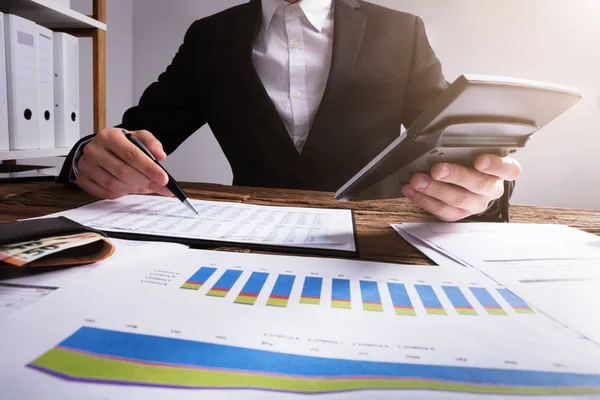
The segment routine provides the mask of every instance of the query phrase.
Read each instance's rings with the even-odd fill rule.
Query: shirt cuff
[[[83,149],[89,142],[93,140],[93,138],[88,140],[81,143],[78,147],[73,158],[73,160],[71,168],[69,175],[69,182],[75,184],[77,180],[78,174],[78,163],[80,159],[83,155]]]

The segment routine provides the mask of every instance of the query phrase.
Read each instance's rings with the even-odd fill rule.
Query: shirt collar
[[[315,29],[320,32],[323,28],[333,5],[333,0],[300,0],[295,4],[301,8],[308,20]],[[262,6],[263,28],[266,30],[269,26],[276,11],[279,6],[286,7],[290,5],[284,0],[261,0]]]

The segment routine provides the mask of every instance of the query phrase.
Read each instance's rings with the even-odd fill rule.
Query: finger
[[[410,186],[416,191],[438,200],[453,207],[469,211],[470,214],[479,214],[486,210],[488,204],[491,199],[481,195],[470,192],[465,189],[455,185],[436,181],[425,174],[415,174],[410,181]]]
[[[504,191],[503,180],[497,176],[489,175],[479,171],[456,164],[441,163],[434,166],[431,171],[431,177],[437,181],[453,184],[464,188],[473,193],[494,199],[501,197]]]
[[[114,134],[115,130],[111,131],[101,131],[97,136],[102,146],[107,149],[126,164],[134,168],[151,181],[163,186],[169,181],[166,173],[149,157],[145,154],[126,138],[122,133]]]
[[[403,194],[414,203],[425,210],[431,213],[440,219],[447,222],[454,222],[465,218],[472,214],[467,211],[453,207],[441,201],[416,191],[409,185],[404,185],[402,189]]]
[[[79,176],[92,181],[104,189],[108,193],[112,193],[116,195],[113,197],[119,197],[133,191],[131,185],[128,185],[121,181],[101,167],[92,164],[84,157],[82,157],[79,162],[78,169],[79,167]]]
[[[141,174],[138,170],[127,164],[113,154],[105,150],[100,146],[93,146],[91,142],[84,149],[84,156],[80,159],[79,164],[89,164],[88,171],[95,171],[99,169],[103,169],[119,181],[129,186],[127,193],[133,193],[136,188],[143,188],[160,194],[167,195],[171,194],[164,187],[148,179],[145,175]],[[94,178],[94,172],[90,172],[90,177]]]
[[[487,174],[496,176],[504,180],[511,181],[518,179],[521,173],[521,168],[520,164],[517,160],[507,157],[500,157],[496,155],[485,154],[476,158],[474,164],[475,168],[480,171]]]
[[[78,176],[76,183],[79,187],[88,193],[99,198],[114,200],[121,196],[119,196],[116,194],[108,191],[95,182],[87,178],[82,176]]]
[[[150,132],[145,130],[130,132],[139,139],[152,153],[159,161],[165,160],[167,156],[164,150],[161,142],[154,137]]]

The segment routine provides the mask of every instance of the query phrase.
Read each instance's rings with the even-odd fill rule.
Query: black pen
[[[199,215],[199,213],[183,190],[175,180],[165,169],[158,161],[146,146],[139,140],[133,135],[129,133],[125,130],[122,130],[128,140],[132,143],[137,147],[155,162],[167,175],[169,179],[166,186],[180,201],[196,214]]]

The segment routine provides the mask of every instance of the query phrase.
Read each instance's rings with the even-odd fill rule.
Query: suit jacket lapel
[[[292,140],[266,90],[254,66],[252,59],[252,52],[255,40],[262,23],[261,0],[252,0],[247,4],[248,10],[242,17],[235,27],[236,32],[234,36],[239,42],[240,66],[239,64],[240,78],[239,82],[245,90],[246,95],[250,97],[248,103],[255,108],[257,115],[265,120],[266,124],[272,128],[282,143],[290,152],[292,157],[298,155]]]
[[[311,144],[324,139],[320,131],[323,125],[328,119],[329,113],[343,92],[352,74],[361,46],[366,24],[366,16],[359,11],[360,5],[356,0],[335,0],[334,17],[334,37],[332,61],[327,85],[305,149],[309,150]]]

